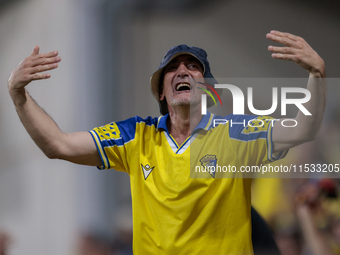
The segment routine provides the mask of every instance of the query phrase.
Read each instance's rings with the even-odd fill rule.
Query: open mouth
[[[176,85],[175,90],[178,91],[186,91],[186,90],[190,91],[191,87],[189,83],[180,83]]]

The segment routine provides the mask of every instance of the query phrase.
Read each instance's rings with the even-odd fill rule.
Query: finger
[[[39,50],[40,50],[38,45],[36,45],[33,50],[33,51],[31,55],[32,56],[39,54]]]
[[[272,56],[272,58],[284,60],[297,62],[298,60],[296,56],[297,55],[290,54],[274,53],[270,56]]]
[[[38,80],[47,79],[51,77],[51,74],[47,73],[38,73],[34,74],[28,76],[29,80],[33,81],[34,80]]]
[[[287,54],[291,54],[295,52],[293,48],[289,47],[283,47],[271,46],[272,45],[268,46],[268,50],[273,52]]]
[[[29,72],[31,74],[39,73],[42,72],[55,69],[59,66],[58,65],[57,63],[52,63],[54,64],[42,65],[36,66],[30,69]]]
[[[273,29],[270,33],[270,34],[274,34],[274,35],[282,37],[286,37],[292,40],[297,41],[300,37],[286,32],[282,32],[274,30]]]
[[[51,64],[53,63],[57,63],[61,61],[61,58],[58,56],[54,57],[44,58],[39,58],[33,61],[32,60],[31,66],[33,67],[41,65]]]
[[[35,60],[39,58],[43,58],[56,57],[58,55],[58,51],[52,51],[50,52],[36,55],[32,57],[32,60]]]
[[[289,38],[284,36],[285,37],[280,36],[270,33],[269,33],[265,36],[269,39],[275,42],[277,42],[283,44],[287,46],[291,46],[293,45],[295,41]]]

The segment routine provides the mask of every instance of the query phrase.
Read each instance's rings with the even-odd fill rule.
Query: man
[[[299,112],[295,120],[299,123],[295,128],[285,129],[277,120],[273,126],[266,123],[259,133],[248,129],[248,135],[244,135],[243,127],[223,125],[212,128],[213,114],[201,115],[201,97],[204,86],[193,79],[213,79],[205,51],[201,49],[184,45],[176,46],[169,50],[163,59],[159,68],[151,78],[152,92],[160,104],[161,113],[167,115],[156,118],[143,118],[137,117],[100,127],[90,131],[68,134],[61,132],[56,124],[32,99],[24,87],[33,80],[46,79],[51,76],[40,72],[57,68],[60,60],[57,51],[39,55],[39,47],[35,47],[31,56],[27,58],[13,71],[9,80],[9,91],[21,120],[31,137],[48,157],[68,160],[75,163],[96,166],[102,169],[113,168],[130,174],[133,207],[134,237],[134,254],[253,254],[251,239],[250,204],[250,190],[251,180],[243,178],[220,178],[208,172],[205,178],[190,178],[190,164],[205,164],[217,159],[223,164],[245,165],[260,164],[281,158],[289,148],[314,139],[321,125],[325,104],[325,85],[321,78],[325,77],[325,63],[318,55],[302,38],[286,33],[272,31],[266,35],[268,39],[284,44],[284,48],[269,46],[273,58],[293,61],[309,71],[310,77],[307,87],[313,96],[305,106],[313,115],[308,117]],[[236,121],[241,118],[254,119],[254,116],[232,116],[225,117]],[[210,145],[218,140],[220,145]],[[268,119],[261,116],[257,119]]]

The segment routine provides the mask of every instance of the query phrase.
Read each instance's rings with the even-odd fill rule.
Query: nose
[[[183,62],[181,63],[180,64],[177,69],[177,76],[182,78],[185,77],[189,76],[189,73],[187,68]]]

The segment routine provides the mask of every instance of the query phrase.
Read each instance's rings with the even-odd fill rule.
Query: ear
[[[161,95],[160,93],[160,101],[162,101],[166,98],[165,97],[163,92]]]

